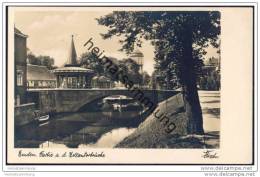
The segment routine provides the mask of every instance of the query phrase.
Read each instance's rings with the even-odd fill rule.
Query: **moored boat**
[[[50,117],[49,114],[43,114],[39,112],[41,111],[35,111],[34,113],[35,115],[35,119],[34,117],[35,122],[40,123],[38,124],[45,123],[49,120]]]

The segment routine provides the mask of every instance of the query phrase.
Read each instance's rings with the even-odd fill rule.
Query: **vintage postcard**
[[[254,19],[254,7],[208,6],[135,6],[119,5],[113,6],[63,5],[53,5],[51,3],[44,6],[38,5],[29,6],[25,5],[10,6],[6,7],[6,48],[7,93],[6,102],[7,109],[6,124],[6,163],[11,165],[78,164],[99,164],[106,165],[117,164],[134,165],[150,164],[154,165],[199,164],[203,165],[214,164],[233,164],[242,165],[254,164],[254,107],[253,103]]]

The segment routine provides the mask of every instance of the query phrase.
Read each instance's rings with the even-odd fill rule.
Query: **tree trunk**
[[[187,115],[188,121],[187,130],[189,134],[202,134],[204,133],[203,128],[203,124],[202,113],[196,85],[196,83],[189,83],[191,84],[187,84],[183,85],[183,98],[184,98],[186,117]],[[192,80],[189,81],[192,82]]]
[[[182,46],[183,46],[183,60],[182,64],[181,77],[183,89],[183,95],[185,107],[186,117],[187,115],[188,121],[187,130],[189,134],[202,134],[204,133],[203,128],[203,121],[201,108],[199,99],[197,86],[196,79],[197,78],[194,66],[195,66],[195,62],[192,55],[193,51],[192,44],[192,34],[190,30],[191,29],[187,29],[186,28],[187,32],[184,38]]]

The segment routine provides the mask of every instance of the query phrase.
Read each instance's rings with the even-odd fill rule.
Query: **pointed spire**
[[[74,42],[73,36],[74,37],[72,34],[71,45],[69,53],[68,63],[66,64],[71,65],[77,65],[77,56],[75,47]]]

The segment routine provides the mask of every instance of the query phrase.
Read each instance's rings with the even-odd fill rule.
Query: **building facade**
[[[143,54],[140,50],[136,49],[138,50],[133,51],[130,56],[130,58],[134,60],[139,66],[139,71],[142,75],[143,71],[143,65],[144,55]]]
[[[55,88],[56,86],[56,78],[54,74],[50,72],[46,66],[42,66],[38,65],[27,64],[27,87],[28,89],[39,88]]]
[[[15,105],[18,105],[23,104],[27,102],[26,100],[27,80],[27,38],[28,36],[24,34],[19,30],[16,28],[14,28],[14,51],[15,71],[14,75],[15,87]]]
[[[220,58],[216,58],[212,57],[205,60],[204,65],[202,68],[202,73],[199,79],[198,84],[199,89],[204,90],[220,90],[221,85],[220,76]]]

